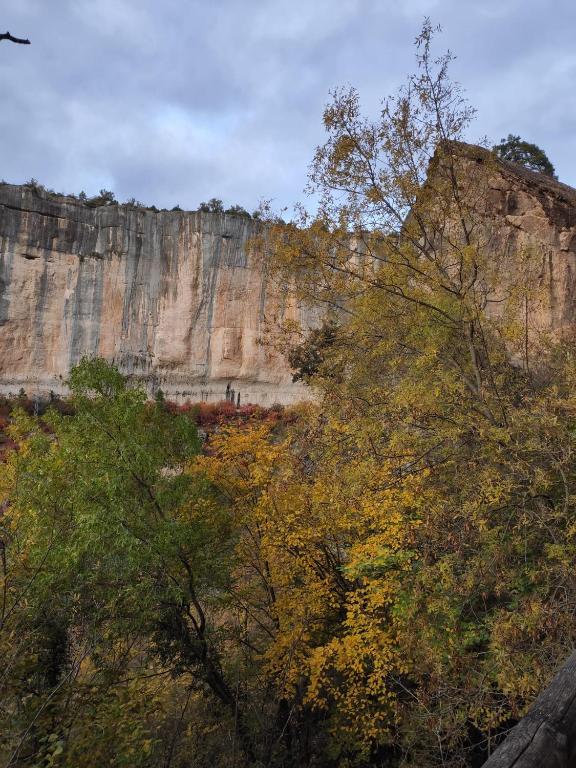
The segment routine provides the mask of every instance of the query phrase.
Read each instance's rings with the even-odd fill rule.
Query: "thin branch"
[[[173,735],[170,746],[168,755],[165,764],[165,768],[170,768],[175,748],[184,717],[188,708],[193,690],[192,684],[189,688],[187,697],[183,706],[178,720],[175,726]]]
[[[30,45],[30,39],[23,39],[12,36],[9,32],[4,33],[0,33],[0,41],[5,40],[12,42],[17,44]]]

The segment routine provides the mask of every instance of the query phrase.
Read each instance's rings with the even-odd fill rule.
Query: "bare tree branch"
[[[29,39],[23,39],[12,36],[9,32],[5,33],[0,33],[0,41],[5,40],[10,41],[14,43],[27,45],[31,44]]]

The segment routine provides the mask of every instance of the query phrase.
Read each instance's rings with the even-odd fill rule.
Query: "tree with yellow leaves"
[[[263,669],[303,731],[307,722],[322,722],[314,744],[339,765],[476,765],[487,756],[502,732],[520,716],[574,643],[573,613],[576,583],[570,567],[574,554],[574,362],[569,340],[549,335],[531,321],[543,305],[534,253],[518,253],[513,265],[496,254],[483,215],[479,166],[458,144],[472,114],[448,76],[449,56],[434,60],[431,53],[433,30],[428,22],[417,40],[419,70],[398,97],[385,102],[379,121],[364,120],[355,91],[337,92],[324,117],[329,140],[315,153],[310,182],[321,203],[313,220],[303,211],[297,225],[275,227],[269,264],[282,281],[295,283],[302,301],[324,302],[338,323],[321,349],[300,350],[297,356],[318,400],[280,444],[277,435],[244,434],[243,472],[257,485],[230,496],[263,535],[250,538],[266,565],[270,629]],[[238,476],[237,436],[220,437],[210,462],[213,479]]]

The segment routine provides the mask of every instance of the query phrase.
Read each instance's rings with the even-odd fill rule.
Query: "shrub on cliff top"
[[[493,150],[500,158],[523,166],[531,170],[556,178],[555,170],[553,165],[543,150],[535,144],[522,140],[520,136],[509,134],[507,138],[501,140],[499,144],[494,146]]]

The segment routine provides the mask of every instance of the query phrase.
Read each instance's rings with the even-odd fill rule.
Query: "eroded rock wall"
[[[62,393],[70,368],[84,356],[101,356],[117,363],[121,370],[146,385],[151,393],[160,387],[171,400],[223,400],[229,384],[245,403],[290,403],[311,396],[303,385],[292,383],[290,370],[283,357],[261,342],[269,327],[287,318],[306,323],[305,313],[287,296],[272,289],[250,244],[258,225],[250,219],[228,214],[160,212],[122,206],[87,207],[73,198],[53,198],[26,186],[0,185],[0,392]]]
[[[462,187],[476,212],[475,225],[477,229],[471,233],[474,240],[480,242],[499,273],[502,290],[495,296],[489,311],[500,312],[506,303],[506,288],[513,285],[518,273],[521,259],[530,258],[533,274],[539,285],[538,300],[533,300],[530,307],[532,313],[531,322],[534,327],[549,329],[573,328],[576,322],[576,190],[552,178],[508,162],[497,160],[493,154],[482,148],[469,145],[461,145],[459,176],[462,180]]]
[[[319,313],[297,306],[289,294],[279,292],[267,281],[261,262],[250,245],[259,225],[250,219],[224,214],[149,211],[125,206],[88,207],[74,198],[53,197],[29,188],[2,184],[0,188],[0,393],[17,392],[22,387],[29,393],[66,392],[65,381],[71,367],[85,355],[106,357],[153,392],[159,388],[175,401],[223,400],[228,386],[241,394],[241,403],[291,403],[311,396],[303,384],[294,384],[286,360],[269,345],[260,342],[286,318],[307,326],[317,323]],[[493,154],[475,146],[461,145],[458,166],[461,186],[467,198],[473,197],[478,237],[499,269],[502,296],[494,297],[492,311],[499,312],[504,305],[507,286],[514,282],[519,254],[529,251],[536,256],[543,299],[533,313],[538,327],[562,328],[576,324],[576,191],[552,179],[495,159]]]

